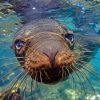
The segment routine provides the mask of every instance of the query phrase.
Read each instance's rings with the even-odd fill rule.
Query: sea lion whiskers
[[[86,95],[86,91],[85,86],[83,83],[83,80],[84,79],[82,75],[81,73],[80,72],[81,75],[81,76],[79,74],[76,69],[74,65],[74,64],[71,66],[69,67],[71,68],[79,79],[81,83],[80,82],[81,86],[81,89],[85,90],[84,91],[85,96]],[[82,76],[82,78],[83,78],[82,80],[81,77]],[[76,71],[74,71],[74,70],[75,70]]]
[[[6,46],[4,43],[3,46],[0,46],[1,47],[0,50],[5,50],[6,52],[7,49],[10,50],[9,46]],[[1,45],[2,45],[2,44],[1,43]]]
[[[26,84],[27,76],[28,78],[28,73],[25,73],[25,76],[24,76],[19,84],[19,87],[22,87],[20,86],[24,84],[25,82]]]
[[[95,88],[93,87],[92,80],[90,81],[88,77],[87,77],[85,72],[83,70],[83,73],[86,77],[87,81],[88,79],[89,86],[91,86],[92,91],[93,89],[93,95],[94,93],[97,97],[97,94]]]
[[[96,52],[95,50],[91,50],[87,49],[84,47],[78,47],[83,49],[78,51],[82,52],[80,53],[91,52],[89,53]],[[78,53],[77,48],[73,48],[75,49],[73,51],[77,53]],[[98,50],[98,52],[99,52],[99,51]]]
[[[26,97],[26,92],[27,86],[26,81],[24,85],[26,86],[23,86],[23,90],[21,91],[23,91],[23,95],[22,98],[25,99]],[[27,79],[26,80],[27,82]]]
[[[70,72],[68,68],[67,67],[66,65],[65,67],[67,71],[66,74],[68,71],[68,75],[70,75]]]
[[[42,84],[42,75],[41,70],[39,70],[40,77],[40,81]]]
[[[34,78],[35,76],[34,80],[35,78],[35,83],[36,87],[38,87],[37,78],[38,71],[35,69],[35,74]]]
[[[5,42],[10,43],[13,41],[10,39],[1,39],[0,37],[0,43],[4,42],[7,43]]]
[[[27,78],[26,78],[22,85],[22,91],[21,95],[22,99],[25,99],[26,97],[26,93],[27,85],[26,80],[27,82]],[[25,82],[25,83],[24,84],[24,82]]]
[[[31,100],[33,100],[32,90],[33,86],[33,79],[31,82]]]
[[[24,57],[17,57],[13,56],[15,57],[12,56],[10,59],[22,58],[26,58]],[[0,60],[4,60],[5,58],[5,60],[10,58],[8,57],[3,57],[1,58],[0,59]]]
[[[82,47],[82,49],[86,50],[90,50],[86,47],[90,44],[84,44],[78,43],[81,41],[78,41],[76,42],[77,46]],[[95,48],[95,44],[92,44],[94,45],[90,48]]]
[[[9,65],[19,64],[18,65],[20,64],[18,62],[14,62],[12,63],[4,64],[0,66],[0,70],[1,70],[6,67],[9,67]]]
[[[74,69],[71,67],[72,70],[76,69],[76,71],[73,72],[76,74],[76,75],[79,79],[81,83],[81,88],[84,91],[85,97],[87,93],[86,93],[86,89],[88,89],[85,87],[85,84],[83,82],[84,77],[83,76],[81,72],[79,72],[79,70],[77,70],[77,68],[75,67],[75,65],[73,64]],[[82,76],[83,79],[81,79],[80,75]],[[80,73],[80,75],[79,74]],[[78,72],[77,71],[78,71]],[[85,80],[84,81],[85,81]]]
[[[11,93],[12,90],[17,83],[21,77],[24,77],[22,76],[26,73],[24,71],[20,73],[15,79],[15,81],[14,79],[11,85],[13,86],[10,86],[9,93]],[[8,96],[8,100],[10,95],[10,94]]]
[[[67,72],[65,71],[66,69],[66,65],[63,66],[64,70],[64,77],[66,77],[68,72],[68,76],[70,75],[67,70]]]
[[[95,69],[99,71],[100,71],[100,68],[96,68],[97,67],[99,67],[93,64],[89,63],[87,66],[87,68],[91,70],[92,72],[96,73],[93,68],[92,68],[94,65]],[[100,73],[98,73],[96,74],[100,76]],[[92,66],[92,67],[91,67],[91,66]]]
[[[14,82],[15,84],[15,80],[16,82],[17,85],[17,82],[18,81],[19,81],[21,77],[27,72],[24,71],[22,71],[19,73],[18,74],[10,83],[10,87]],[[16,81],[16,79],[19,79],[17,81]],[[22,76],[21,76],[21,75],[22,75]]]
[[[81,50],[81,53],[88,53],[91,52],[89,53],[93,52],[97,52],[95,51],[85,51]]]
[[[57,65],[60,66],[62,70],[58,72],[61,72],[62,74],[62,79],[66,77],[67,73],[69,77],[70,74],[71,76],[70,67],[72,64],[73,66],[74,60],[73,63],[69,65],[64,64],[62,65]],[[66,72],[66,70],[67,70],[67,71]],[[74,70],[73,69],[73,71],[74,71]]]
[[[26,73],[24,77],[23,77],[21,82],[19,83],[19,87],[16,88],[19,88],[23,82],[27,79],[28,73]],[[16,85],[18,84],[15,83],[12,88]],[[9,97],[8,98],[9,100]]]
[[[92,67],[88,66],[91,64],[86,65],[86,67],[82,67],[86,64],[83,63],[87,63],[83,61],[79,61],[77,64],[80,66],[82,66],[80,67],[86,70],[92,74],[96,77],[100,79],[100,78],[99,74],[95,72],[92,70],[89,69]],[[80,63],[79,64],[79,62],[80,62]],[[93,66],[93,65],[92,64],[92,66]]]
[[[83,77],[89,78],[88,77],[85,72],[80,70],[79,67],[75,67],[78,68],[76,69],[82,72],[85,76]],[[78,63],[76,63],[76,65],[81,65]],[[86,70],[86,68],[82,68],[85,70]],[[89,83],[90,83],[89,79],[88,78]],[[91,82],[91,84],[92,84],[92,83]],[[93,87],[92,86],[92,88],[93,88]]]
[[[99,39],[100,41],[100,38],[98,34],[93,35],[87,34],[83,34],[85,35],[79,35],[83,38],[86,38],[87,36],[87,39],[91,39],[97,41],[95,42],[99,41],[97,42],[100,42]]]
[[[75,45],[82,49],[80,51],[82,51],[82,52],[97,52],[97,51],[94,50],[91,50],[91,49],[95,49],[95,45],[93,44],[93,46],[91,46],[91,49],[90,48],[87,48],[89,45],[88,44],[82,44],[82,45],[78,43],[76,43],[77,45]],[[74,50],[77,50],[77,48],[74,48]],[[78,52],[76,51],[76,52]],[[99,52],[99,51],[98,52]]]
[[[89,42],[88,38],[92,36],[89,35],[89,37],[81,37],[85,35],[82,35],[79,37],[78,38],[76,33],[75,38],[75,45],[82,48],[82,50],[84,50],[89,51],[87,50],[91,51],[89,50],[93,51],[91,49],[92,49],[94,48],[94,49],[98,46],[96,45],[100,46],[100,41],[96,41],[92,42],[94,41],[92,39],[91,41],[91,37],[90,40]],[[86,41],[88,41],[84,43],[86,44],[81,43],[83,44],[79,43],[82,41],[80,40]],[[90,50],[88,47],[91,46],[91,48]],[[100,40],[100,37],[98,35],[99,40]],[[95,37],[96,36],[92,37],[93,38],[95,39]],[[76,48],[75,48],[73,49],[78,49]],[[96,51],[95,50],[95,52],[96,52]]]
[[[26,78],[21,85],[23,86],[20,86],[22,90],[21,93],[21,98],[24,99],[26,98],[26,94],[27,84],[27,78]]]
[[[62,68],[62,80],[65,76],[64,71],[65,73],[64,68],[64,66],[62,66],[61,70]]]
[[[77,80],[74,78],[74,75],[70,73],[69,69],[67,67],[65,67],[66,68],[67,72],[64,72],[67,73],[68,72],[68,76],[71,76],[72,77],[72,81],[70,83],[69,80],[71,80],[71,78],[68,79],[69,84],[71,84],[72,88],[74,87],[75,91],[77,92],[77,94],[79,94],[79,92],[77,91],[77,85],[76,85],[76,81],[75,80]],[[75,94],[75,100],[76,100],[76,94]],[[75,71],[74,72],[75,73]],[[74,83],[72,84],[72,83]],[[73,81],[73,82],[72,82]]]
[[[75,100],[76,100],[76,92],[78,95],[76,88],[77,88],[76,85],[75,79],[73,74],[71,74],[73,80],[72,84],[73,82],[73,87],[71,88],[74,88],[75,92],[75,96],[74,94],[75,98],[74,96]]]
[[[96,94],[95,90],[91,82],[88,78],[88,77],[85,72],[81,70],[77,67],[74,66],[76,68],[77,68],[78,71],[84,75],[81,75],[85,77],[83,78],[86,78],[89,83],[89,87],[90,85],[93,91],[93,94]],[[76,62],[76,66],[78,65]]]
[[[45,75],[48,79],[49,81],[50,79],[50,78],[45,70],[46,69],[42,69]]]
[[[95,67],[95,69],[100,70],[98,67],[97,69],[98,65],[97,67],[96,65],[92,63],[92,64],[89,63],[88,65]],[[82,58],[79,58],[83,60],[80,61],[85,64],[88,62],[85,62]],[[88,56],[80,56],[86,58],[91,58],[91,55],[90,57]],[[99,61],[100,61],[100,59],[96,57],[92,57],[94,58]],[[88,67],[88,66],[87,65],[87,67]]]
[[[4,75],[0,77],[0,80],[2,80],[6,78],[8,78],[6,77],[12,74],[12,71],[18,70],[20,66],[18,66],[13,68],[9,71],[9,72]]]
[[[100,75],[92,70],[91,70],[88,68],[82,68],[85,70],[90,73],[97,78],[100,79]]]
[[[87,65],[85,66],[87,67],[83,67],[81,68],[85,69],[96,76],[96,77],[100,79],[99,73],[97,73],[90,69],[92,67],[88,66],[91,64],[89,64]],[[81,62],[77,64],[81,64],[78,66],[84,66],[84,63],[86,63],[82,61],[78,61]],[[92,66],[93,66],[93,65],[92,64]]]
[[[19,87],[24,87],[22,88],[23,96],[22,95],[23,100],[25,97],[26,99],[25,94],[27,87],[27,81],[28,73],[23,79],[19,85]]]
[[[92,56],[90,55],[81,55],[80,58],[82,57],[87,58],[92,58]],[[100,61],[100,58],[94,56],[93,58],[94,58],[99,61]],[[94,65],[94,64],[93,63],[93,65]]]
[[[70,67],[70,65],[68,70],[68,67],[65,67],[68,73],[68,75],[72,77],[72,81],[74,82],[74,80],[73,76],[70,72],[70,68],[72,70]],[[74,85],[72,84],[71,82],[72,86]]]

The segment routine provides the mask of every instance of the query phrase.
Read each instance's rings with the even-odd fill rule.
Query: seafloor
[[[100,100],[100,50],[99,48],[95,55],[95,58],[91,59],[91,61],[86,65],[91,66],[91,64],[94,71],[99,78],[94,77],[92,74],[87,72],[87,74],[88,78],[91,83],[91,84],[87,82],[87,79],[85,78],[79,77],[82,79],[80,80],[76,77],[75,72],[73,75],[75,80],[74,81],[72,76],[69,77],[69,79],[63,82],[61,82],[55,85],[46,85],[39,83],[38,86],[39,87],[35,86],[32,92],[32,93],[34,100]],[[21,17],[14,11],[13,10],[13,6],[10,4],[6,2],[2,2],[2,0],[0,0],[1,1],[0,4],[0,98],[5,92],[3,91],[7,91],[11,85],[11,84],[16,77],[23,69],[19,68],[18,70],[10,70],[17,66],[19,66],[14,54],[13,50],[10,48],[13,37],[16,32],[22,25],[22,17]],[[100,34],[100,0],[65,0],[68,2],[72,4],[73,5],[81,6],[83,9],[83,13],[85,9],[90,10],[93,12],[91,16],[92,16],[93,22],[88,24],[90,25],[90,27],[94,29],[94,31],[98,34]],[[64,23],[69,28],[74,31],[81,30],[79,26],[76,25],[75,24],[74,16],[72,16],[74,12],[73,10],[67,10],[70,8],[64,8],[62,9],[57,9],[59,10],[54,9],[51,11],[47,13],[49,13],[54,12],[52,13],[55,15],[49,16],[56,19]],[[29,78],[27,79],[30,81],[26,82],[28,84],[26,90],[26,96],[29,97],[25,100],[32,100],[30,96],[31,95],[30,93],[31,89],[30,88],[31,84],[30,83],[31,79]],[[79,17],[77,18],[79,18],[78,23],[78,25],[81,25],[82,23],[82,18],[83,16]],[[19,87],[24,91],[24,88],[23,88],[25,84],[23,84]],[[16,86],[17,87],[19,86],[21,79]],[[10,73],[6,76],[4,75],[9,72]],[[94,90],[95,88],[95,92],[93,92]],[[99,59],[94,59],[97,58]],[[92,87],[91,85],[92,83]]]

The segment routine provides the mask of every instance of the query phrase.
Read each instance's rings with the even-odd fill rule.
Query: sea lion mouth
[[[61,51],[57,52],[54,58],[54,61],[51,62],[50,58],[46,54],[37,52],[35,51],[31,53],[26,57],[24,66],[25,70],[29,73],[32,78],[39,82],[47,83],[51,84],[49,83],[54,83],[62,79],[63,80],[64,78],[69,76],[69,75],[68,71],[65,70],[69,70],[70,74],[72,71],[72,69],[71,71],[69,66],[71,66],[74,62],[74,56],[69,49],[68,51],[67,51]],[[65,73],[66,71],[66,75],[63,75],[62,77],[62,73]],[[37,79],[34,78],[38,77],[37,78]]]

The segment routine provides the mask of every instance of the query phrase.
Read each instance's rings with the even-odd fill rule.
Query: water
[[[58,84],[54,85],[47,85],[39,83],[38,82],[38,87],[36,82],[34,82],[34,87],[32,91],[33,96],[34,100],[100,100],[100,54],[100,50],[99,46],[98,46],[95,54],[91,60],[85,65],[86,67],[91,66],[91,67],[93,71],[90,72],[83,69],[80,71],[84,71],[86,74],[87,78],[83,76],[79,73],[78,74],[74,73],[65,81],[63,82],[59,82]],[[12,5],[6,2],[1,2],[0,5],[0,92],[1,90],[0,95],[2,98],[2,94],[9,89],[13,80],[16,80],[16,76],[24,70],[20,67],[17,68],[19,69],[15,69],[17,65],[18,66],[20,66],[17,61],[14,54],[14,51],[10,48],[13,37],[16,32],[22,25],[22,17],[17,14],[13,9],[12,11]],[[95,33],[95,35],[99,36],[100,32],[100,8],[100,4],[99,0],[73,0],[64,0],[67,2],[75,6],[73,7],[66,7],[57,9],[53,9],[46,12],[49,18],[52,18],[64,23],[67,27],[75,32],[78,32],[84,35],[90,33],[91,35]],[[30,79],[29,75],[27,80],[20,79],[18,83],[14,88],[15,90],[15,87],[19,87],[19,84],[22,91],[25,91],[25,87],[26,89],[26,93],[27,99],[25,100],[32,100],[30,94],[31,96],[31,77]],[[22,80],[27,84],[21,84],[21,80]],[[79,8],[76,7],[81,7],[81,12]],[[21,93],[23,96],[23,92]],[[81,13],[77,12],[80,11]],[[95,75],[96,72],[96,77]]]

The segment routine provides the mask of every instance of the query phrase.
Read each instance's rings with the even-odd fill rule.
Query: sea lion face
[[[75,60],[74,58],[75,58],[73,53],[72,51],[74,40],[74,38],[73,33],[70,32],[65,35],[60,34],[52,32],[40,32],[35,35],[31,35],[34,33],[32,33],[29,35],[25,35],[25,33],[20,35],[18,35],[14,38],[13,45],[14,46],[12,46],[15,51],[16,56],[21,65],[29,74],[33,79],[39,82],[48,83],[53,83],[57,82],[61,80],[63,80],[69,76],[69,72],[71,73],[72,71],[69,66],[71,66]]]

